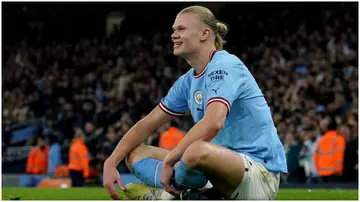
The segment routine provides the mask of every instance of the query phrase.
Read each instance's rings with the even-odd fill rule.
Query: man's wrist
[[[169,166],[174,166],[176,162],[173,161],[175,160],[172,160],[170,155],[169,155],[165,157],[163,164]]]
[[[104,164],[109,165],[115,167],[116,167],[118,163],[117,163],[115,159],[110,156],[111,157],[109,157],[105,160]]]

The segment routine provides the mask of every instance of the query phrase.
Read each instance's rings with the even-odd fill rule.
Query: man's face
[[[199,15],[190,13],[182,13],[177,16],[174,23],[173,28],[173,33],[171,36],[173,42],[174,42],[173,50],[174,55],[179,56],[185,56],[190,54],[194,52],[198,49],[200,45],[202,32],[205,27],[201,21]]]
[[[90,133],[94,132],[94,125],[91,123],[87,122],[85,125],[85,131],[86,133]]]
[[[42,148],[45,147],[45,143],[44,139],[40,138],[38,138],[37,143],[38,147]]]
[[[343,136],[346,140],[349,140],[350,138],[350,130],[346,125],[345,127],[344,125],[340,127],[338,133],[339,131],[339,134]]]
[[[321,129],[324,131],[326,131],[329,123],[329,119],[326,117],[322,119],[321,119],[319,124]]]

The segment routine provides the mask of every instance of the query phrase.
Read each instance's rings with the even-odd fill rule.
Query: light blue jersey
[[[228,114],[223,128],[211,142],[222,146],[232,150],[249,156],[263,165],[269,170],[275,172],[287,172],[287,167],[284,149],[277,134],[277,130],[273,122],[270,109],[263,95],[254,78],[248,69],[239,58],[225,51],[217,51],[211,53],[210,60],[205,69],[200,73],[196,75],[193,68],[179,78],[171,88],[166,96],[161,101],[159,105],[164,111],[172,115],[182,115],[189,109],[195,122],[199,121],[203,118],[206,111],[206,106],[213,102],[222,102],[228,107]]]

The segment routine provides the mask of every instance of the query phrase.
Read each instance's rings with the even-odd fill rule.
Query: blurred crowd
[[[38,137],[46,139],[55,136],[66,152],[76,132],[85,134],[85,141],[91,155],[91,165],[101,171],[103,162],[130,127],[155,107],[177,78],[190,68],[185,61],[172,55],[171,33],[161,32],[149,37],[144,37],[139,34],[124,35],[123,30],[121,35],[119,27],[115,27],[111,35],[103,38],[81,39],[74,42],[64,41],[45,42],[41,40],[42,31],[40,27],[34,27],[26,40],[20,40],[14,44],[5,42],[2,49],[3,55],[3,127],[31,120],[42,120],[37,133],[27,141],[26,145],[35,145]],[[273,113],[273,118],[287,154],[289,174],[283,176],[283,182],[309,182],[318,177],[313,158],[317,143],[328,129],[330,124],[336,124],[337,133],[345,139],[344,179],[348,180],[357,179],[358,123],[358,49],[357,16],[352,6],[320,10],[318,14],[321,21],[299,24],[293,29],[287,29],[287,23],[291,23],[286,10],[279,16],[257,22],[254,30],[266,31],[275,20],[287,18],[287,22],[277,26],[281,31],[267,35],[261,32],[261,36],[247,46],[243,44],[236,47],[237,35],[251,37],[252,33],[242,33],[241,29],[246,27],[246,21],[252,23],[251,19],[241,18],[233,18],[226,21],[230,26],[229,45],[229,51],[240,57],[252,72],[264,94]],[[194,124],[188,115],[174,121],[179,128],[186,131]],[[167,129],[161,128],[146,143],[157,146],[159,133]],[[11,135],[3,140],[3,148],[10,145]],[[121,172],[128,172],[123,162],[120,166]],[[67,161],[67,155],[63,153],[63,162]]]

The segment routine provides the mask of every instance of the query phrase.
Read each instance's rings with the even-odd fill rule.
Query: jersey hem
[[[230,112],[230,102],[227,100],[221,97],[214,97],[210,99],[209,99],[206,106],[207,106],[212,103],[215,102],[220,102],[224,104],[225,104],[226,108],[227,106],[228,111],[227,116]]]
[[[159,106],[165,113],[166,113],[173,116],[183,116],[185,113],[176,112],[172,110],[167,107],[161,102],[160,101]]]

